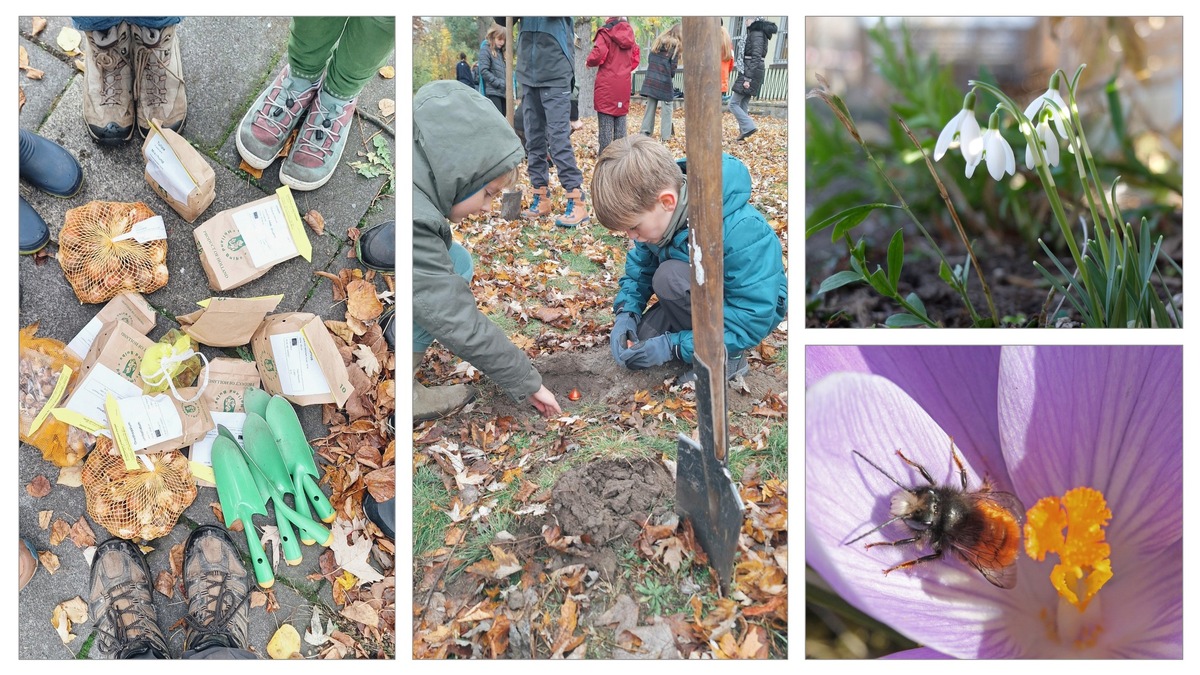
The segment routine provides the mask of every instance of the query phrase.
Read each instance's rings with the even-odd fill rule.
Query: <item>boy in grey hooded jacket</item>
[[[427,348],[435,338],[457,356],[471,363],[517,400],[526,400],[546,416],[562,413],[554,396],[542,383],[541,377],[525,353],[511,343],[501,329],[479,310],[470,289],[471,255],[453,240],[450,224],[472,213],[489,211],[495,194],[514,182],[524,152],[515,134],[493,105],[477,92],[452,81],[435,81],[419,89],[413,100],[413,306],[414,327],[413,368],[414,419],[428,419],[447,415],[469,402],[475,394],[467,385],[424,388],[414,377]],[[474,140],[467,145],[460,141],[467,136]]]

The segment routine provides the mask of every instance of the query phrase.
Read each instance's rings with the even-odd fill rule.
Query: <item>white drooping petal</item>
[[[1025,157],[1026,165],[1029,170],[1035,170],[1036,162],[1036,158],[1033,144],[1027,144],[1026,148]]]
[[[997,129],[989,129],[983,136],[984,157],[990,174],[997,181],[1001,180],[1005,173],[1015,174],[1015,156],[1011,148]]]
[[[968,159],[965,170],[965,174],[968,179],[972,178],[974,172],[976,168],[980,163],[982,159],[982,152],[979,156],[970,158]]]
[[[1060,157],[1058,141],[1051,131],[1050,126],[1043,121],[1038,128],[1039,135],[1044,145],[1046,158],[1049,166],[1057,166],[1060,161]]]
[[[959,132],[960,127],[966,117],[970,116],[974,122],[973,115],[966,109],[962,109],[959,113],[948,122],[939,135],[935,148],[934,156],[934,160],[938,161],[942,158],[953,143]],[[978,129],[977,121],[975,125]]]
[[[1047,91],[1043,98],[1057,103],[1058,109],[1056,109],[1052,106],[1047,105],[1051,112],[1051,116],[1054,122],[1055,127],[1060,137],[1067,139],[1067,133],[1064,124],[1064,116],[1068,114],[1068,106],[1057,90],[1052,90]]]
[[[973,114],[969,114],[962,123],[960,130],[960,148],[964,158],[969,163],[973,161],[977,163],[983,151],[981,129]],[[969,112],[965,110],[962,112]]]

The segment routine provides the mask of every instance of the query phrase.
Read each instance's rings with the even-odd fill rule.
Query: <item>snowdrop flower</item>
[[[1170,347],[808,347],[806,355],[806,561],[846,601],[923,646],[896,656],[914,658],[1182,658],[1183,568],[1182,457],[1182,349]],[[878,462],[904,484],[924,485],[922,477],[895,456],[896,449],[928,469],[938,483],[957,485],[958,469],[950,459],[950,436],[975,490],[987,476],[998,490],[1014,493],[1028,508],[1017,565],[1019,582],[1011,591],[994,586],[968,564],[950,556],[883,575],[880,571],[929,552],[927,546],[875,547],[844,543],[887,519],[895,485],[850,453],[853,449]],[[873,536],[896,541],[911,532],[896,522]]]
[[[1045,109],[1049,114],[1053,121],[1058,134],[1064,139],[1068,138],[1064,123],[1064,117],[1067,113],[1068,107],[1058,90],[1059,82],[1059,75],[1056,71],[1051,77],[1048,91],[1034,99],[1024,111],[1025,117],[1032,121],[1038,113]],[[1046,105],[1046,101],[1052,101],[1060,107],[1056,109],[1051,105]]]
[[[961,151],[968,164],[978,163],[978,158],[983,152],[980,127],[974,115],[975,99],[975,93],[972,91],[965,97],[962,110],[946,125],[939,135],[934,152],[934,160],[939,161],[956,141],[959,142]]]
[[[1048,166],[1058,166],[1060,159],[1058,142],[1045,118],[1045,115],[1041,115],[1041,120],[1034,129],[1033,138],[1042,145]],[[1026,166],[1031,170],[1035,169],[1037,155],[1032,144],[1026,146]]]
[[[981,161],[986,160],[988,171],[995,180],[1000,181],[1005,174],[1015,175],[1015,155],[1011,147],[999,131],[999,111],[992,113],[989,123],[989,128],[982,136],[982,155],[973,161],[969,159],[966,168],[966,175],[968,179],[972,177],[975,169]]]

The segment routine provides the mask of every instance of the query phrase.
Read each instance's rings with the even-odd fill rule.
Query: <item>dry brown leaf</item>
[[[175,581],[175,577],[171,573],[164,570],[159,572],[154,584],[154,588],[160,593],[169,599],[173,598]]]
[[[489,546],[494,560],[482,560],[467,567],[467,572],[477,574],[495,580],[502,580],[521,570],[522,566],[516,556],[496,546]]]
[[[379,616],[376,610],[368,603],[360,600],[355,602],[342,610],[341,614],[346,617],[364,625],[372,627],[377,627],[379,623]]]
[[[240,163],[238,168],[255,178],[257,180],[261,180],[264,169],[258,169],[251,166],[243,160]]]
[[[26,102],[26,97],[23,88],[19,87],[19,105],[18,112],[20,112]]]
[[[267,597],[265,593],[258,591],[252,591],[250,599],[250,607],[253,608],[262,607],[266,605]]]
[[[88,606],[81,597],[77,596],[56,606],[52,612],[51,622],[65,645],[74,640],[77,636],[70,633],[73,624],[81,624],[88,621]]]
[[[384,309],[377,296],[376,290],[373,283],[363,280],[356,279],[347,285],[347,312],[348,322],[351,315],[360,321],[369,321],[378,318]]]
[[[552,323],[559,320],[569,313],[565,310],[560,308],[541,307],[533,312],[533,316],[544,323]]]
[[[169,552],[169,562],[172,574],[178,577],[182,576],[183,559],[185,542],[182,542],[172,547]]]
[[[84,60],[81,58],[74,60],[74,64],[78,71],[82,72],[86,72],[86,68]]]
[[[43,31],[47,26],[48,22],[45,18],[34,16],[32,20],[31,36],[35,37]]]
[[[495,618],[492,626],[485,635],[485,645],[488,658],[495,659],[499,658],[508,649],[510,624],[509,618],[504,614],[498,614]]]
[[[365,481],[369,492],[378,502],[382,502],[395,498],[396,481],[395,464],[387,467],[382,468],[372,471],[365,476]]]
[[[446,532],[444,541],[447,546],[454,546],[460,543],[465,537],[465,531],[457,526],[451,526]]]
[[[66,467],[61,469],[57,478],[56,483],[67,487],[78,487],[82,486],[82,474],[83,464],[81,463],[70,467]]]
[[[387,79],[393,79],[395,76],[395,69],[392,65],[387,65],[380,68],[378,72],[382,78]]]
[[[369,326],[354,316],[347,312],[346,317],[346,323],[354,335],[359,336],[365,335],[369,328]]]
[[[53,510],[42,510],[44,511],[39,511],[38,518],[40,529],[46,530],[50,523],[53,512]]]
[[[28,493],[35,498],[41,498],[47,496],[51,490],[51,486],[47,478],[41,474],[32,479],[26,487]]]
[[[318,235],[323,235],[325,228],[325,221],[322,215],[317,210],[309,210],[303,218],[304,222]]]
[[[219,502],[210,503],[210,507],[216,518],[221,524],[225,523],[222,507]],[[243,525],[241,520],[236,520],[233,525],[228,527],[229,530],[235,532],[243,532]]]
[[[364,344],[357,344],[354,351],[356,361],[363,371],[367,376],[373,378],[379,374],[381,370],[380,363],[371,348]]]
[[[19,69],[23,70],[29,68],[30,63],[29,58],[27,51],[24,46],[19,46]]]
[[[340,321],[326,320],[324,323],[331,333],[342,339],[347,344],[353,344],[353,340],[355,335],[346,322]]]
[[[38,551],[38,559],[51,575],[55,574],[60,567],[59,557],[50,551]]]
[[[35,80],[39,80],[43,79],[45,72],[31,67],[25,70],[26,76],[28,79]]]
[[[372,583],[384,579],[383,575],[373,568],[368,561],[372,546],[372,538],[361,533],[361,525],[356,528],[353,522],[337,519],[332,526],[333,540],[330,547],[334,554],[337,565],[355,576],[360,584]],[[353,543],[348,545],[347,540],[353,536]]]
[[[738,657],[742,659],[764,659],[769,658],[769,651],[768,647],[769,643],[765,629],[761,626],[751,624],[744,637],[741,644],[738,649]]]
[[[71,525],[61,518],[54,521],[51,528],[50,542],[51,546],[57,546],[69,536],[71,532]]]
[[[95,534],[84,516],[80,516],[79,520],[71,527],[69,537],[78,548],[83,549],[96,544]]]
[[[384,117],[389,117],[395,114],[396,108],[396,102],[392,99],[385,98],[378,101],[378,106],[381,113]]]

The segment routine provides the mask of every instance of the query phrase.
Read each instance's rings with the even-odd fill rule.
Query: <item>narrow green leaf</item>
[[[829,227],[837,225],[832,240],[837,240],[845,232],[860,224],[873,210],[881,208],[899,208],[885,203],[869,203],[848,208],[832,215],[814,224],[807,225],[805,234],[807,238]],[[852,218],[857,218],[846,225],[842,222]]]
[[[874,289],[881,294],[888,297],[894,297],[896,294],[894,289],[890,286],[886,275],[881,268],[877,268],[875,272],[868,277],[868,280]]]
[[[913,292],[906,297],[906,301],[911,305],[916,308],[921,315],[928,316],[927,311],[921,299]]]
[[[926,322],[914,315],[907,313],[898,313],[888,317],[885,322],[885,326],[895,328],[921,326],[926,325]]]
[[[954,280],[952,272],[946,262],[944,260],[940,262],[938,274],[941,279],[948,284],[954,286]]]
[[[898,229],[894,234],[889,243],[887,257],[889,285],[893,288],[898,288],[898,284],[903,264],[904,255],[903,246],[903,229]]]
[[[854,282],[863,281],[863,275],[855,271],[841,271],[827,278],[821,283],[816,295],[820,295]]]

